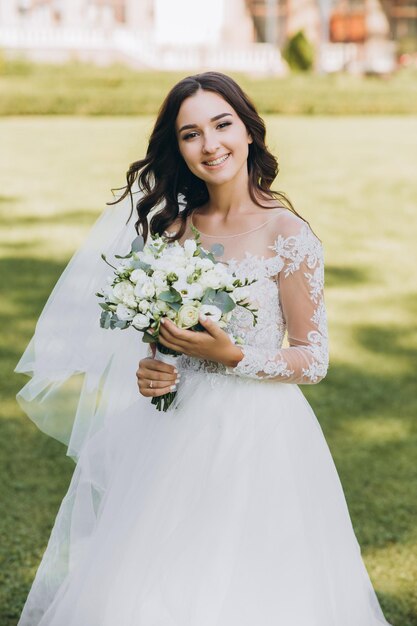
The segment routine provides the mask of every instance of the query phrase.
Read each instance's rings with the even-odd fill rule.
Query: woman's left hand
[[[162,318],[159,330],[159,336],[158,341],[168,348],[187,355],[219,362],[232,367],[236,366],[243,356],[242,352],[231,340],[228,334],[215,322],[208,317],[206,318],[199,316],[199,322],[205,329],[205,331],[198,332],[180,328],[167,317]]]

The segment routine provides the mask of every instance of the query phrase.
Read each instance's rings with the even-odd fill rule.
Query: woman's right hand
[[[151,357],[147,357],[140,360],[138,369],[136,374],[139,391],[143,396],[148,397],[161,396],[171,391],[175,391],[180,378],[180,374],[175,372],[174,366]],[[149,386],[152,382],[152,387]]]

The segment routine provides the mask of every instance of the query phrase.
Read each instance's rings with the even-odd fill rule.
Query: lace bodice
[[[244,345],[239,345],[244,356],[236,367],[227,367],[220,363],[182,355],[179,364],[180,369],[202,370],[208,373],[215,373],[301,384],[317,383],[326,375],[328,364],[328,344],[327,323],[323,289],[324,285],[324,262],[322,245],[307,223],[287,209],[266,209],[265,214],[272,213],[258,225],[237,235],[212,235],[200,232],[203,248],[211,249],[218,259],[225,263],[240,277],[257,278],[248,288],[250,301],[258,308],[258,320],[254,327],[251,312],[237,306],[225,331],[242,338]],[[188,222],[187,229],[180,241],[194,236]],[[282,347],[286,332],[289,346]]]

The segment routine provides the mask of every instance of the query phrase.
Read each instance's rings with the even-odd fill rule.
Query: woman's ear
[[[251,135],[249,133],[248,135],[248,141],[249,145],[251,143],[253,143],[253,139]]]

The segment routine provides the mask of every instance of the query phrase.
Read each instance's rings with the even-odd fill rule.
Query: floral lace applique
[[[240,277],[257,278],[256,282],[248,287],[250,300],[258,309],[258,322],[253,326],[253,316],[245,309],[236,306],[225,331],[241,338],[243,345],[239,345],[243,353],[243,357],[236,367],[229,367],[217,362],[182,355],[178,365],[181,370],[203,372],[209,376],[214,387],[218,374],[259,379],[274,379],[278,381],[302,384],[319,382],[326,374],[328,366],[328,348],[327,323],[323,292],[324,286],[324,263],[322,245],[306,223],[302,222],[296,233],[285,237],[280,234],[269,248],[276,253],[272,257],[257,256],[248,251],[242,259],[231,258],[227,262],[230,270]],[[287,348],[281,348],[286,330],[291,345]]]
[[[303,224],[298,233],[287,237],[279,235],[273,245],[268,247],[277,252],[276,266],[282,274],[280,281],[280,315],[262,298],[265,309],[262,324],[269,339],[266,346],[264,341],[258,342],[255,329],[245,337],[245,345],[241,348],[244,356],[235,368],[227,367],[225,373],[254,378],[273,378],[284,382],[305,383],[316,383],[326,375],[328,364],[328,348],[327,323],[323,292],[324,286],[324,263],[322,246],[307,224]],[[288,325],[296,328],[298,333],[296,345],[276,350],[276,338],[282,345],[284,324],[282,307],[283,303],[291,313],[288,317]],[[299,329],[300,325],[306,326],[301,338]],[[288,327],[288,334],[290,342],[292,338],[292,328]],[[295,316],[303,320],[295,322]]]

